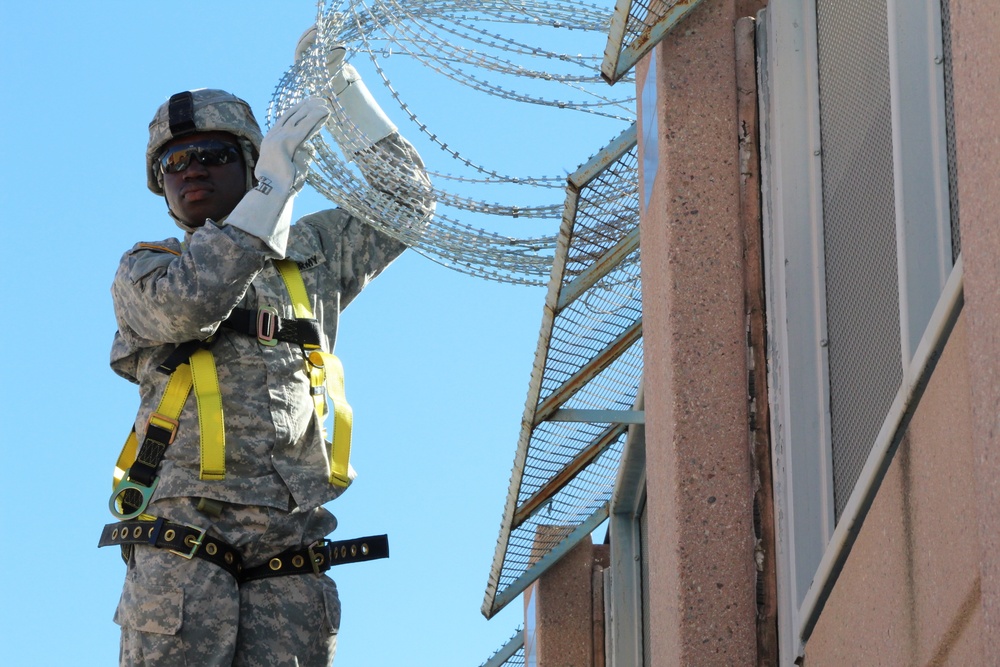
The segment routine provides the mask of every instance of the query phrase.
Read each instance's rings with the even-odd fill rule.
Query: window
[[[606,656],[608,667],[641,667],[649,664],[649,614],[647,535],[645,453],[644,425],[635,425],[630,428],[626,441],[610,507],[609,535],[611,544],[611,566],[604,571]],[[636,404],[636,410],[643,408],[641,394]]]
[[[784,665],[801,653],[804,630],[815,620],[807,603],[822,559],[859,483],[877,437],[892,412],[905,376],[953,268],[953,218],[949,203],[949,137],[945,91],[945,57],[939,0],[900,3],[890,0],[773,0],[758,20],[763,213],[769,338],[769,387],[778,537],[779,631]]]

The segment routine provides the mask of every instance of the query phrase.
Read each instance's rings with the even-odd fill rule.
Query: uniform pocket
[[[323,597],[326,617],[327,629],[330,634],[338,634],[341,620],[341,605],[336,585],[331,579],[324,577],[329,584],[323,586]]]
[[[169,588],[150,585],[141,585],[133,576],[128,576],[113,620],[124,629],[162,635],[175,635],[181,630],[183,619],[183,590],[176,588]]]

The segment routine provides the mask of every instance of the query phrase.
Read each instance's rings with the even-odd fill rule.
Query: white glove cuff
[[[333,116],[328,124],[328,128],[347,155],[348,159],[352,159],[353,154],[364,150],[396,131],[397,127],[388,118],[376,102],[364,83],[351,65],[344,65],[343,73],[348,84],[346,88],[336,96],[348,119],[342,125]],[[359,131],[363,136],[356,136]]]
[[[294,195],[274,190],[266,177],[260,179],[257,187],[248,192],[225,220],[225,224],[238,228],[256,237],[265,243],[273,252],[269,256],[274,259],[281,259],[285,258],[292,214]]]

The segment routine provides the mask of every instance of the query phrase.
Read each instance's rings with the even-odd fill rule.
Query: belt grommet
[[[136,526],[133,530],[133,536],[134,538],[138,538],[141,536],[142,532],[142,527],[140,526]]]
[[[206,551],[208,555],[210,555],[214,556],[217,552],[217,546],[213,543],[208,543],[206,546]]]
[[[232,553],[228,552],[224,554],[224,558],[225,562],[230,565],[234,562],[234,557]]]
[[[318,566],[322,566],[324,563],[324,556],[321,554],[316,554],[314,561],[314,563]]]
[[[341,547],[340,554],[341,558],[342,558],[346,557],[347,553],[347,549],[346,545]]]
[[[184,538],[183,544],[190,548],[194,548],[196,545],[196,539],[197,539],[195,535],[189,535]]]
[[[118,528],[114,528],[111,535],[111,540],[116,540],[118,536]]]
[[[164,539],[168,542],[172,542],[176,535],[175,531],[172,529],[168,529],[164,534]]]
[[[268,564],[269,568],[273,571],[277,571],[281,569],[283,565],[280,558],[272,558]]]
[[[367,544],[368,543],[362,543],[361,548],[361,554],[367,556],[369,552],[369,548]]]
[[[303,567],[304,563],[304,558],[300,555],[295,555],[292,559],[292,564],[295,568],[299,568]]]
[[[350,550],[351,556],[353,557],[357,555],[357,546],[352,544]]]

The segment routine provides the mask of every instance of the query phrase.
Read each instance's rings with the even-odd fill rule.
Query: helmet
[[[149,140],[146,153],[147,183],[150,191],[163,196],[162,177],[157,161],[164,145],[175,138],[199,132],[222,131],[235,135],[239,141],[248,173],[248,184],[252,176],[252,170],[259,152],[262,139],[262,133],[249,105],[243,100],[227,92],[216,89],[199,89],[175,94],[167,102],[160,106],[149,125]]]

